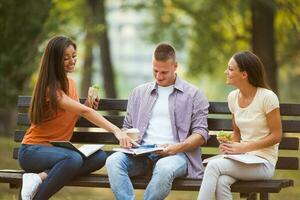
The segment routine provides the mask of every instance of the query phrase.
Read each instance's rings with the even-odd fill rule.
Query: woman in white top
[[[219,158],[209,162],[205,170],[202,184],[200,190],[198,200],[208,200],[214,197],[218,200],[227,200],[232,198],[230,186],[238,180],[246,180],[269,179],[273,176],[278,156],[278,145],[281,140],[282,134],[282,130],[278,99],[275,93],[268,89],[264,76],[264,66],[258,57],[249,51],[243,51],[234,54],[228,63],[228,67],[225,71],[227,78],[227,84],[234,85],[237,89],[228,94],[228,105],[232,115],[232,123],[233,129],[232,142],[226,143],[221,143],[219,147],[220,151],[224,154],[240,154],[242,153],[251,154],[265,159],[268,162],[261,164],[247,164],[229,159]]]

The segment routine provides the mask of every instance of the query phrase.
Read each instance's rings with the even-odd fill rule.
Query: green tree
[[[300,2],[296,0],[226,0],[222,1],[216,0],[201,0],[197,1],[189,0],[162,0],[164,1],[155,0],[150,3],[145,1],[127,1],[125,6],[147,10],[152,17],[145,24],[146,29],[145,33],[149,36],[150,40],[156,43],[160,41],[171,41],[179,49],[186,51],[188,56],[188,66],[189,76],[199,79],[203,73],[210,73],[217,81],[219,76],[224,70],[228,60],[233,53],[240,50],[247,49],[254,51],[263,61],[266,66],[267,75],[270,86],[276,91],[278,87],[278,66],[284,66],[295,69],[300,60],[296,58],[300,48],[299,47]]]
[[[87,94],[88,92],[88,88],[91,86],[92,82],[93,69],[92,67],[94,59],[93,54],[93,49],[95,41],[95,39],[94,16],[92,13],[92,9],[88,8],[89,11],[85,19],[85,23],[86,31],[84,41],[85,50],[84,55],[84,61],[82,73],[81,82],[81,94]]]
[[[77,44],[78,46],[79,57],[81,52],[83,52],[83,63],[82,70],[78,72],[81,74],[81,84],[79,85],[80,91],[80,95],[83,96],[87,95],[88,88],[91,84],[92,80],[93,68],[93,48],[95,41],[94,36],[93,18],[90,9],[88,5],[87,0],[52,0],[53,4],[50,14],[45,25],[46,35],[45,33],[45,38],[49,38],[55,35],[65,35],[72,38]],[[84,34],[83,43],[81,43],[83,34]]]
[[[257,54],[261,59],[265,66],[268,82],[271,88],[278,94],[278,88],[277,84],[278,80],[278,70],[277,63],[275,57],[275,48],[276,44],[275,37],[275,32],[274,21],[276,10],[275,3],[273,0],[269,1],[255,0],[251,1],[252,25],[251,34],[252,32],[252,48],[255,54]]]
[[[115,84],[114,70],[111,58],[110,49],[110,45],[108,37],[108,25],[106,19],[106,1],[104,0],[87,0],[88,4],[90,8],[90,13],[92,17],[92,22],[94,27],[92,30],[94,31],[90,34],[93,34],[92,38],[94,39],[95,45],[93,45],[99,47],[100,51],[101,69],[106,97],[115,98],[117,95]]]
[[[10,130],[11,120],[14,113],[13,111],[16,104],[17,95],[21,94],[28,82],[29,79],[34,70],[35,57],[38,45],[41,40],[40,36],[43,30],[43,26],[50,10],[51,6],[51,0],[42,0],[38,1],[32,0],[25,1],[13,0],[8,1],[6,0],[0,0],[0,46],[0,97],[0,133],[6,135],[10,135]]]
[[[108,97],[116,97],[117,95],[114,78],[114,71],[110,53],[110,46],[108,38],[108,25],[106,21],[106,0],[75,0],[71,1],[67,0],[52,0],[54,5],[46,24],[46,31],[47,29],[49,38],[55,34],[63,34],[74,38],[77,43],[81,42],[83,36],[84,55],[83,66],[81,73],[81,78],[80,93],[84,96],[87,94],[88,88],[93,82],[92,78],[94,69],[93,66],[98,66],[101,70],[100,75],[102,76],[105,94]],[[95,49],[100,49],[100,53],[99,55],[101,63],[95,63],[96,59],[93,53]]]

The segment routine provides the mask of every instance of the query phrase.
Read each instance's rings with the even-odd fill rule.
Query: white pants
[[[232,196],[230,186],[238,180],[262,180],[269,179],[274,175],[275,167],[271,163],[261,164],[246,164],[236,161],[223,158],[211,160],[208,164],[205,170],[204,175],[199,194],[197,200],[211,200],[214,196],[218,200],[231,200]]]

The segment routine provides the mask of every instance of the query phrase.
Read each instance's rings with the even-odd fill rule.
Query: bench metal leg
[[[247,199],[248,200],[257,200],[257,194],[255,193],[249,193]]]
[[[269,200],[269,193],[260,193],[260,200]]]
[[[255,193],[240,193],[240,198],[246,198],[248,200],[257,200],[257,194]]]
[[[22,187],[20,187],[18,193],[18,200],[22,200],[21,195],[21,191]]]

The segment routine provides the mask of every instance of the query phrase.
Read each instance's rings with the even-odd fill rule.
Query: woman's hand
[[[92,108],[96,110],[98,109],[100,99],[96,98],[92,103]]]
[[[132,145],[139,146],[136,142],[129,137],[126,133],[120,130],[115,131],[114,133],[116,137],[119,141],[120,146],[126,148],[130,148],[134,146]]]
[[[100,99],[96,98],[97,99],[92,99],[92,98],[88,96],[88,97],[85,102],[84,105],[85,105],[96,110],[97,110],[97,107],[98,109]]]
[[[229,142],[227,143],[221,143],[219,147],[219,150],[224,154],[235,154],[246,153],[247,151],[247,144],[245,143],[233,142]]]

